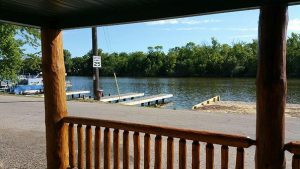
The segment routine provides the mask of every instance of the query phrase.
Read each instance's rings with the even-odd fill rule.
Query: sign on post
[[[101,68],[101,56],[93,56],[93,68]]]

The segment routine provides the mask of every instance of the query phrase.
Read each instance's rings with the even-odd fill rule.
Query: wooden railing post
[[[186,146],[186,140],[184,139],[180,139],[179,142],[179,169],[186,169],[186,151],[187,153]]]
[[[93,147],[92,142],[92,130],[91,126],[86,126],[86,169],[91,169],[93,168],[92,163],[93,159],[92,161],[92,145]]]
[[[221,169],[228,169],[228,159],[229,151],[228,153],[229,149],[228,146],[226,146],[222,145],[221,148]]]
[[[206,169],[214,169],[214,145],[210,143],[207,143],[206,148]]]
[[[74,129],[74,125],[75,124],[71,123],[69,125],[69,132],[68,130],[69,134],[69,160],[70,166],[71,168],[75,168],[76,166],[76,149],[75,142]]]
[[[174,167],[174,139],[172,137],[168,137],[167,142],[167,169],[173,169]]]
[[[123,133],[123,169],[129,169],[130,164],[129,161],[130,163],[129,159],[130,155],[129,144],[129,132],[125,130]]]
[[[257,111],[256,134],[257,143],[256,156],[256,169],[281,169],[285,168],[284,149],[284,132],[285,128],[284,121],[284,114],[286,102],[287,85],[286,78],[286,34],[288,18],[287,4],[279,0],[269,0],[260,8],[259,27],[259,56],[256,87],[257,103]]]
[[[159,135],[158,134],[155,138],[155,154],[154,165],[154,169],[161,169],[162,167],[162,162],[161,164],[162,160],[162,137]]]
[[[151,147],[150,143],[151,145],[150,139],[151,139],[150,135],[146,133],[144,137],[144,169],[150,169],[150,161]]]
[[[139,134],[138,132],[134,132],[133,138],[134,148],[134,169],[140,169],[140,141]]]
[[[119,151],[120,147],[119,142],[120,142],[119,139],[119,130],[117,129],[115,129],[113,133],[113,143],[114,159],[114,169],[119,169],[120,167],[120,149]]]
[[[95,147],[95,151],[94,153],[95,159],[94,163],[95,161],[95,169],[100,169],[101,163],[101,159],[100,155],[101,155],[100,151],[101,143],[101,128],[97,126],[95,129],[95,139],[94,143]]]
[[[53,29],[41,28],[42,54],[42,59],[43,81],[44,85],[45,107],[46,138],[47,169],[65,169],[69,166],[68,157],[68,129],[67,125],[61,122],[61,119],[67,115],[66,97],[65,88],[65,71],[62,40],[62,34],[61,30]]]
[[[198,141],[193,141],[192,146],[192,169],[200,169],[200,145]]]
[[[293,155],[292,164],[292,169],[300,169],[300,155],[295,154]]]

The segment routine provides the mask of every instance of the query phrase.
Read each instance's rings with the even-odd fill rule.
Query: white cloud
[[[178,22],[179,24],[178,19],[169,19],[167,20],[162,20],[156,21],[146,22],[147,25],[159,25],[174,24],[178,24]]]
[[[200,30],[205,30],[208,28],[200,27],[183,27],[181,28],[177,28],[174,30],[181,31],[187,31]]]
[[[246,32],[252,31],[256,31],[259,29],[257,27],[253,28],[255,27],[251,28],[247,27],[248,28],[243,28],[239,27],[241,28],[228,28],[225,30],[233,31]]]
[[[289,21],[288,28],[289,31],[300,31],[300,19],[293,19]]]
[[[166,20],[162,20],[156,21],[146,22],[146,25],[172,25],[176,24],[189,25],[204,24],[211,23],[215,23],[222,22],[221,20],[213,19],[200,20],[192,19],[170,19]]]
[[[207,27],[191,26],[185,26],[187,27],[171,28],[163,28],[159,30],[172,31],[172,30],[179,31],[194,31],[198,30],[207,31],[225,31],[242,32],[256,32],[257,30],[257,28],[251,28],[245,27],[247,28],[239,27],[241,28],[237,27],[231,27],[227,28],[219,27]]]
[[[179,21],[181,22],[179,23],[184,24],[193,25],[197,24],[201,24],[214,23],[223,22],[220,20],[213,19],[199,20],[187,19],[183,19]]]
[[[258,35],[256,34],[246,34],[244,35],[240,35],[234,36],[231,38],[237,39],[250,38],[257,38]]]

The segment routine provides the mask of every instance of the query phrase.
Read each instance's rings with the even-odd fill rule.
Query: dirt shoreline
[[[203,106],[197,109],[197,111],[206,112],[210,112],[217,113],[215,112],[224,113],[243,114],[255,114],[256,112],[256,104],[255,102],[251,102],[233,101],[221,101],[219,102],[218,102]],[[300,104],[287,104],[286,107],[286,113],[285,111],[286,116],[300,118]]]

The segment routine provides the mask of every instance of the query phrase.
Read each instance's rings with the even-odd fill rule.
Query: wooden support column
[[[286,74],[286,34],[288,18],[287,4],[286,4],[279,0],[267,0],[260,9],[259,26],[259,56],[257,78],[256,86],[257,104],[256,138],[257,142],[256,155],[256,169],[284,169],[285,167],[284,149],[285,125],[284,114],[286,102],[287,85]]]
[[[61,30],[41,28],[42,52],[42,59],[43,81],[44,85],[45,107],[46,138],[47,169],[66,169],[68,166],[68,128],[66,124],[61,123],[61,119],[67,115],[66,99],[65,86],[65,70],[63,53],[62,38],[62,34]]]

